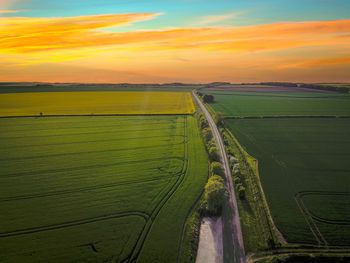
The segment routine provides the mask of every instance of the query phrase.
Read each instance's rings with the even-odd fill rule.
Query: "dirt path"
[[[203,218],[201,225],[200,232],[200,237],[197,254],[196,263],[223,263],[223,251],[222,228],[222,220],[223,219],[219,218],[215,220],[210,218]]]
[[[194,97],[200,106],[208,121],[213,133],[214,138],[219,149],[221,157],[221,161],[224,167],[225,174],[226,180],[226,187],[228,192],[229,198],[228,205],[224,208],[223,217],[223,228],[224,234],[223,238],[224,242],[223,244],[224,248],[224,262],[228,262],[245,263],[245,255],[243,239],[240,222],[236,198],[235,196],[231,173],[228,161],[226,155],[224,146],[220,135],[216,125],[208,111],[200,100],[197,96],[193,90],[192,92]]]

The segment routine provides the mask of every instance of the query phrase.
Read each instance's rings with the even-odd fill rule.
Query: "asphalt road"
[[[223,252],[224,253],[223,258],[225,263],[228,262],[244,263],[246,260],[242,232],[239,218],[239,214],[232,179],[230,167],[227,158],[224,146],[219,132],[215,123],[210,114],[193,90],[192,92],[193,96],[196,99],[208,121],[213,133],[213,136],[219,149],[221,158],[221,163],[223,164],[226,180],[226,186],[228,193],[228,202],[225,206],[223,210],[223,241],[224,245]]]

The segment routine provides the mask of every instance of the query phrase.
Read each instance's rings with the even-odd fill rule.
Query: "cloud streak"
[[[17,13],[22,12],[27,10],[0,10],[0,14],[9,13]]]
[[[241,12],[236,12],[232,13],[219,15],[214,15],[206,16],[202,17],[198,24],[200,25],[203,24],[209,24],[216,23],[228,20],[236,17],[243,13]]]
[[[119,50],[148,51],[180,50],[185,49],[213,52],[219,51],[224,52],[252,52],[287,49],[306,46],[326,46],[341,43],[348,43],[350,39],[350,19],[330,21],[294,22],[285,22],[261,25],[240,27],[209,27],[179,28],[159,30],[124,32],[120,33],[101,31],[101,29],[108,27],[126,25],[130,23],[152,19],[160,14],[154,13],[139,13],[135,14],[125,14],[86,16],[60,18],[0,18],[2,26],[0,33],[0,54],[23,54],[61,50],[75,50],[80,48],[93,47],[97,48],[104,47],[114,48]]]
[[[291,64],[285,65],[279,67],[280,69],[297,68],[304,68],[317,67],[328,66],[339,65],[350,64],[350,56],[346,56],[344,57],[328,58],[322,59],[318,59],[306,61],[298,63]]]

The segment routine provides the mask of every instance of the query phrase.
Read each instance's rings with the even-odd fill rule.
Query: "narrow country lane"
[[[226,179],[226,186],[228,193],[229,197],[228,204],[224,207],[223,216],[223,253],[224,263],[228,262],[245,263],[245,255],[242,232],[240,222],[238,210],[236,197],[235,196],[230,167],[227,158],[222,140],[219,132],[215,123],[210,114],[196,94],[195,91],[192,91],[193,97],[196,99],[208,121],[213,133],[214,138],[219,149],[221,157],[221,161],[223,165]]]

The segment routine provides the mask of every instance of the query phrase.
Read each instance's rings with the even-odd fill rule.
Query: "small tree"
[[[215,114],[215,122],[217,126],[222,127],[224,123],[224,116],[223,114],[218,112],[218,113]]]
[[[204,138],[206,142],[210,141],[213,137],[211,130],[208,128],[206,128],[202,130],[202,133]]]
[[[224,170],[222,165],[220,164],[222,163],[216,162],[212,162],[210,166],[210,170],[212,175],[216,174],[222,176],[224,176]]]
[[[212,215],[216,216],[221,214],[223,203],[227,194],[224,184],[224,181],[220,176],[216,175],[212,175],[214,176],[210,177],[205,187],[204,196],[203,200],[201,203],[201,209],[205,211],[204,212],[205,214]]]
[[[203,101],[206,103],[211,104],[209,103],[214,103],[214,96],[209,94],[205,94],[203,97]]]
[[[209,157],[210,161],[219,161],[220,159],[219,152],[217,148],[215,147],[210,147],[209,150]]]
[[[239,198],[242,200],[246,199],[245,198],[245,187],[242,185],[240,185],[238,189]]]
[[[211,140],[207,142],[207,149],[209,149],[213,147],[216,147],[216,143],[214,138],[211,139]]]
[[[233,179],[234,185],[236,185],[241,184],[241,180],[239,176],[234,176]]]
[[[238,159],[231,155],[229,158],[230,163],[233,165],[237,163],[238,163]]]
[[[208,128],[209,126],[207,121],[205,117],[203,116],[204,115],[200,116],[199,123],[200,121],[200,128],[203,129]]]
[[[240,172],[239,164],[237,163],[236,162],[233,166],[232,170],[232,174],[234,175],[238,175]]]

